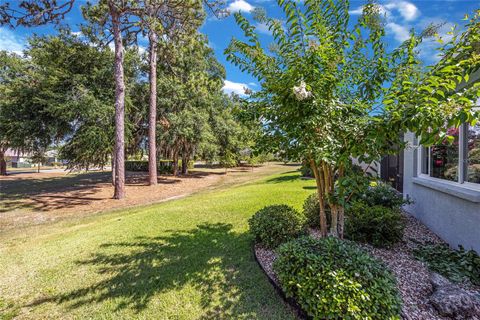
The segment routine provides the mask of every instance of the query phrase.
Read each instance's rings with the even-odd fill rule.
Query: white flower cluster
[[[306,83],[303,81],[301,81],[299,86],[294,86],[293,89],[294,94],[297,99],[297,100],[302,101],[311,97],[312,97],[312,93],[306,89]]]

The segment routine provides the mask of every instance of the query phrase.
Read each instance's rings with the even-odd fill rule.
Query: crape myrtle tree
[[[256,18],[267,25],[273,36],[274,44],[267,49],[260,41],[254,25],[239,13],[234,15],[247,40],[233,39],[226,51],[228,60],[256,77],[262,85],[261,90],[251,95],[248,106],[262,123],[266,139],[272,152],[283,151],[288,159],[303,160],[310,164],[315,177],[320,208],[320,230],[322,236],[330,235],[343,237],[344,209],[356,186],[361,180],[353,175],[351,157],[357,157],[368,164],[391,150],[396,143],[400,143],[398,133],[384,127],[385,120],[380,103],[385,92],[385,86],[395,73],[398,58],[387,52],[384,39],[385,33],[379,6],[370,2],[364,6],[363,14],[355,24],[349,22],[349,1],[306,0],[300,5],[298,1],[278,0],[278,4],[285,14],[285,21],[268,18],[261,12],[256,12]],[[332,211],[332,219],[328,233],[325,209],[327,205]]]

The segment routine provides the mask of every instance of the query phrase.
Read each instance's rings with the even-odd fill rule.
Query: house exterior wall
[[[456,249],[461,244],[466,250],[473,249],[480,254],[480,185],[478,190],[470,188],[464,187],[457,183],[433,178],[418,176],[417,172],[417,156],[416,139],[412,133],[405,134],[405,140],[411,145],[404,151],[404,174],[403,193],[405,198],[409,198],[415,202],[405,207],[405,210],[420,220],[439,236]]]

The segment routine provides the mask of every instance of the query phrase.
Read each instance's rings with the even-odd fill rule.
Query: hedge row
[[[125,171],[144,172],[148,172],[148,161],[125,161]],[[173,173],[173,161],[169,160],[162,160],[157,162],[157,172],[160,174],[164,174]]]

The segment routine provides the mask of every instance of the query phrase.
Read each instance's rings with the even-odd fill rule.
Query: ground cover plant
[[[431,270],[441,274],[455,282],[468,282],[477,286],[480,286],[480,256],[475,251],[471,250],[467,251],[462,247],[457,250],[453,250],[446,244],[428,244],[418,246],[414,251],[415,257],[421,261],[425,262]]]
[[[300,210],[304,199],[309,193],[314,182],[300,179],[295,167],[282,166],[278,174],[257,180],[258,172],[253,172],[248,183],[230,185],[182,199],[146,207],[115,212],[28,229],[14,230],[0,234],[0,275],[1,317],[13,313],[20,317],[41,318],[156,318],[160,315],[164,318],[189,319],[193,318],[294,319],[253,259],[251,248],[252,238],[248,233],[248,219],[257,211],[266,206],[281,202]]]
[[[288,297],[294,297],[301,307],[307,314],[315,319],[400,319],[401,302],[394,277],[379,260],[375,259],[351,242],[331,237],[319,239],[315,239],[311,237],[303,237],[282,245],[278,250],[278,257],[274,263],[274,270],[284,291]]]

